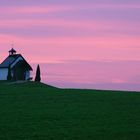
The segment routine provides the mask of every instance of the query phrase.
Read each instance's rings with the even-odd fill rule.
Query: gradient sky
[[[138,80],[140,73],[140,4],[140,0],[46,0],[26,0],[22,1],[16,0],[0,0],[0,60],[2,61],[7,55],[7,51],[11,48],[11,44],[14,44],[14,48],[25,56],[30,63],[46,63],[61,64],[56,68],[56,72],[60,65],[63,72],[64,70],[66,74],[70,76],[77,71],[82,74],[76,79],[67,79],[67,81],[72,82],[76,81],[90,83],[127,83],[140,84],[140,80]],[[84,79],[79,79],[83,74],[88,73]],[[64,68],[64,64],[68,66]],[[60,79],[64,82],[66,80]],[[54,80],[60,80],[59,78]]]

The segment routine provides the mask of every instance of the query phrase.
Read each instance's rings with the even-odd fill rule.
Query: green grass
[[[32,82],[21,84],[9,84],[6,82],[0,82],[0,140],[140,140],[140,93],[132,92],[108,91],[87,90],[61,89],[54,88],[50,86],[45,85]]]

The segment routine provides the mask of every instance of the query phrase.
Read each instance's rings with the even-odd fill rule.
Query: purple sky
[[[50,75],[49,80],[57,83],[61,80],[62,82],[77,83],[83,87],[83,84],[87,85],[87,83],[91,84],[114,83],[119,83],[140,84],[140,45],[140,1],[136,0],[70,0],[41,0],[37,1],[33,0],[26,0],[22,1],[16,0],[8,1],[10,0],[0,1],[0,60],[2,61],[7,55],[7,51],[11,48],[11,44],[14,44],[16,50],[24,55],[30,63],[47,63],[55,65],[55,70],[50,69],[54,75],[58,75],[61,69],[61,74],[55,78]],[[83,76],[83,79],[80,77]]]

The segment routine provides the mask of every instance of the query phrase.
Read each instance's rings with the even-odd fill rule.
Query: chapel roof
[[[0,68],[8,68],[9,65],[12,65],[20,56],[22,58],[26,65],[28,65],[28,69],[31,70],[32,70],[32,68],[23,57],[21,54],[12,54],[14,55],[10,55],[0,64]]]

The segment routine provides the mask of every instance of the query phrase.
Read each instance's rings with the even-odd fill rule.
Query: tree
[[[11,70],[10,65],[9,63],[8,70],[7,80],[10,80],[8,81],[12,80]]]
[[[36,82],[40,82],[41,81],[40,72],[40,66],[38,65],[37,67],[35,80]]]

